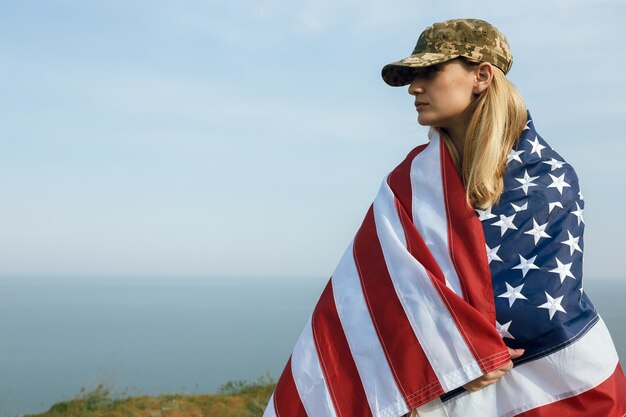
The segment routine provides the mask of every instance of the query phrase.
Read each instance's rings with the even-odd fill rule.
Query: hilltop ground
[[[100,386],[94,391],[80,395],[75,399],[55,404],[45,413],[24,417],[261,417],[275,387],[274,381],[269,377],[263,377],[255,382],[231,381],[221,387],[218,394],[196,395],[185,395],[169,394],[152,397],[145,396],[139,397],[115,398],[107,388]]]

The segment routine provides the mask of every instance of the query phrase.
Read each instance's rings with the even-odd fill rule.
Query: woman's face
[[[477,74],[474,68],[469,67],[458,59],[454,59],[443,63],[419,69],[409,87],[408,92],[415,97],[415,106],[418,113],[418,123],[424,125],[455,130],[460,127],[464,128],[468,118],[468,113],[473,100],[477,82]]]

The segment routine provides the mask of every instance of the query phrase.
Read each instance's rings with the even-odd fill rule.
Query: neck
[[[466,127],[453,126],[455,127],[447,127],[443,129],[444,133],[449,137],[451,143],[454,147],[458,156],[458,162],[461,166],[463,162],[464,152],[464,146],[466,131]]]

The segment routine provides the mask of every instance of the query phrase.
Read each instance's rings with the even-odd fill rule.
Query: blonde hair
[[[494,67],[494,75],[492,81],[487,89],[481,93],[473,104],[473,110],[469,118],[463,149],[463,160],[461,165],[456,150],[446,135],[442,135],[464,184],[468,201],[473,207],[484,209],[490,207],[498,201],[503,190],[503,177],[506,166],[507,156],[516,143],[526,124],[527,114],[525,103],[520,93],[500,69]],[[468,65],[475,66],[479,63],[463,59]]]

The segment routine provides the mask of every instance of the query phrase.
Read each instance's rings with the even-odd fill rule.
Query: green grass
[[[275,381],[268,375],[252,382],[240,380],[227,382],[220,387],[217,394],[188,395],[168,394],[152,397],[145,396],[129,397],[116,397],[109,388],[100,384],[95,390],[88,392],[82,392],[74,399],[54,404],[47,412],[24,417],[201,417],[261,417],[275,387]]]

